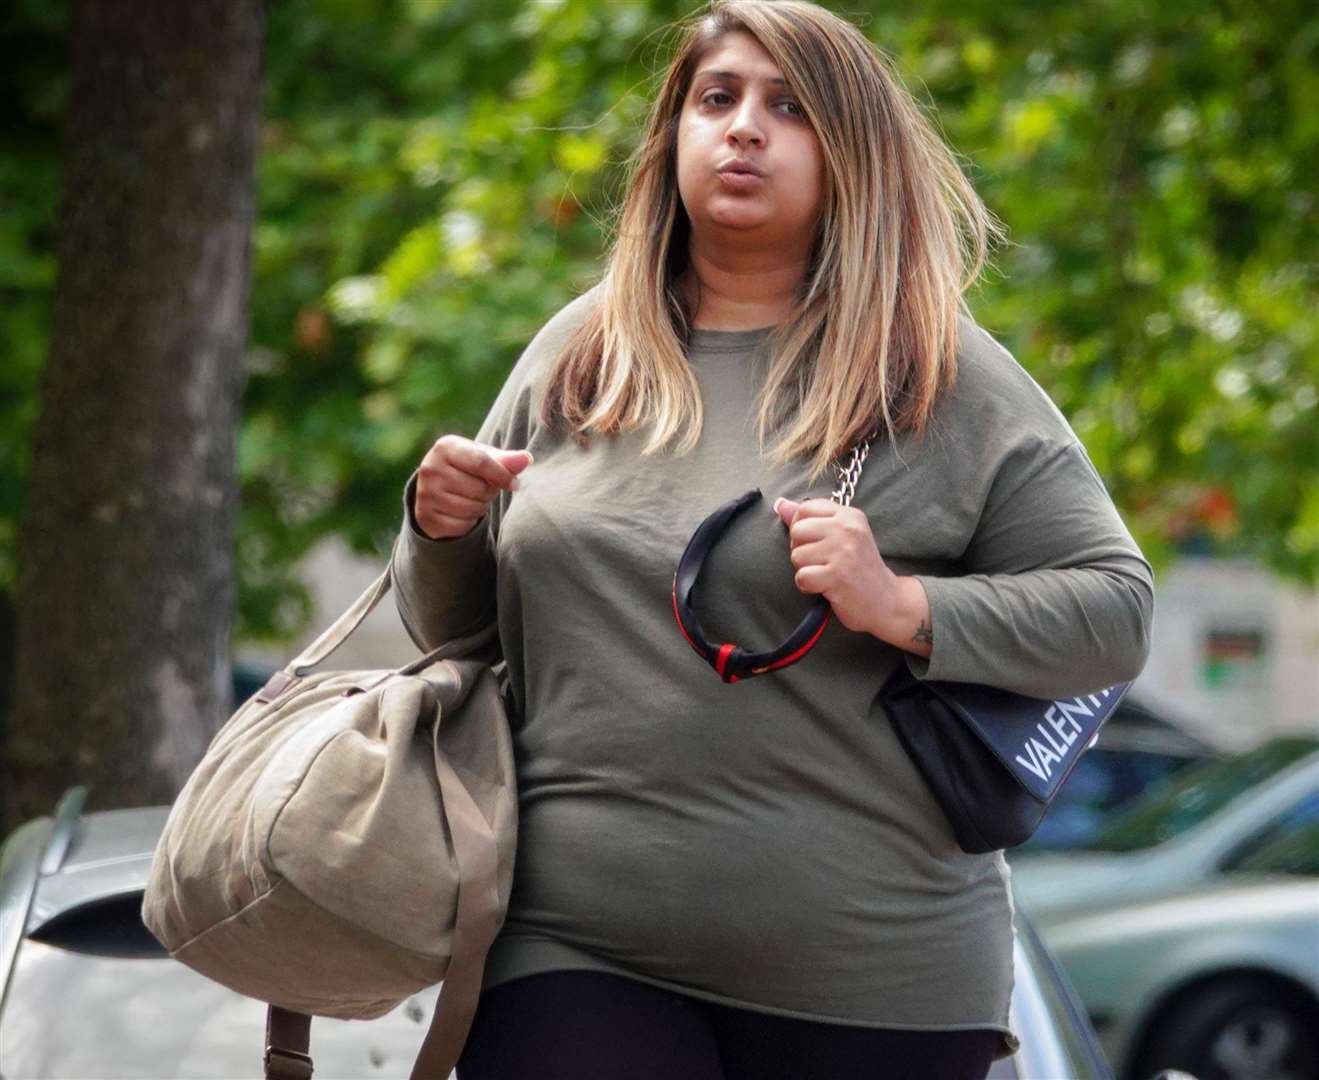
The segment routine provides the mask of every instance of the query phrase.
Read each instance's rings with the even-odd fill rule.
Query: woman
[[[921,1077],[978,1078],[1019,1044],[1007,1017],[1012,981],[1012,908],[1003,853],[965,854],[875,699],[899,662],[921,677],[979,682],[1041,697],[1087,692],[1135,677],[1146,660],[1152,575],[1069,425],[1029,375],[966,314],[961,292],[977,277],[994,223],[885,61],[851,24],[799,0],[719,0],[687,27],[654,106],[602,281],[554,315],[524,351],[474,440],[446,434],[429,451],[405,490],[405,522],[394,560],[399,612],[424,649],[496,618],[511,681],[519,787],[519,847],[509,914],[488,959],[483,995],[459,1070],[461,1080],[501,1077]],[[802,661],[732,685],[711,672],[677,629],[671,588],[688,537],[712,509],[756,485],[775,503],[777,520],[742,513],[707,559],[701,578],[701,619],[710,637],[769,649],[824,595],[836,616]],[[850,508],[830,502],[833,460],[880,425]]]

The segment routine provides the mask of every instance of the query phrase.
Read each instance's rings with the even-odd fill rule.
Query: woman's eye
[[[716,105],[716,99],[725,99],[732,100],[730,95],[722,91],[715,91],[705,95],[701,99],[701,104]],[[791,114],[804,120],[805,114],[800,104],[793,100],[789,100],[779,103],[788,106],[792,110]]]

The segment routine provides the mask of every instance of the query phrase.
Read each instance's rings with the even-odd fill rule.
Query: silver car
[[[1145,1077],[1155,1068],[1183,1067],[1209,1080],[1319,1080],[1319,789],[1314,789],[1229,848],[1207,880],[1148,899],[1117,901],[1102,896],[1090,907],[1055,908],[1039,920],[1040,929],[1080,993],[1112,1063],[1123,1078]]]
[[[1070,912],[1082,913],[1112,905],[1154,899],[1210,880],[1232,868],[1235,862],[1290,817],[1300,814],[1319,796],[1319,738],[1287,737],[1268,741],[1249,752],[1188,767],[1167,778],[1111,820],[1083,849],[1054,853],[1034,853],[1023,848],[1008,852],[1015,897],[1042,927]]]
[[[1319,1076],[1319,876],[1288,878],[1241,877],[1148,902],[1140,902],[1062,919],[1045,930],[1046,936],[1084,1000],[1108,1054],[1120,1077],[1145,1077],[1157,1068],[1180,1067],[1208,1080],[1314,1080]]]
[[[141,898],[151,856],[169,809],[164,807],[81,813],[83,788],[69,792],[54,815],[29,822],[10,835],[0,855],[0,1076],[3,1080],[226,1077],[260,1076],[266,1006],[234,993],[170,959],[140,921]],[[994,1063],[992,1080],[1059,1079],[1106,1080],[1112,1076],[1080,1001],[1030,925],[1019,917],[1012,1020],[1024,1043],[1018,1054]],[[434,988],[411,998],[385,1017],[370,1022],[317,1019],[311,1028],[316,1077],[407,1077],[439,992]]]

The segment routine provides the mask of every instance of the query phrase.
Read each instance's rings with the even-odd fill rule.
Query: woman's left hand
[[[794,582],[803,593],[824,595],[841,623],[849,629],[884,636],[880,630],[890,621],[899,600],[898,578],[882,559],[866,513],[855,507],[842,506],[828,499],[816,498],[797,502],[786,499],[777,500],[774,508],[780,520],[789,526],[790,559],[796,570]]]

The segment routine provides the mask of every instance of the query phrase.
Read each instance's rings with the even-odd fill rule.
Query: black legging
[[[458,1080],[775,1080],[872,1080],[926,1078],[941,1080],[985,1080],[1001,1035],[993,1029],[934,1031],[866,1028],[796,1019],[739,1009],[672,992],[621,976],[587,971],[558,971],[523,977],[486,991],[480,999],[470,1035],[458,1067]]]

